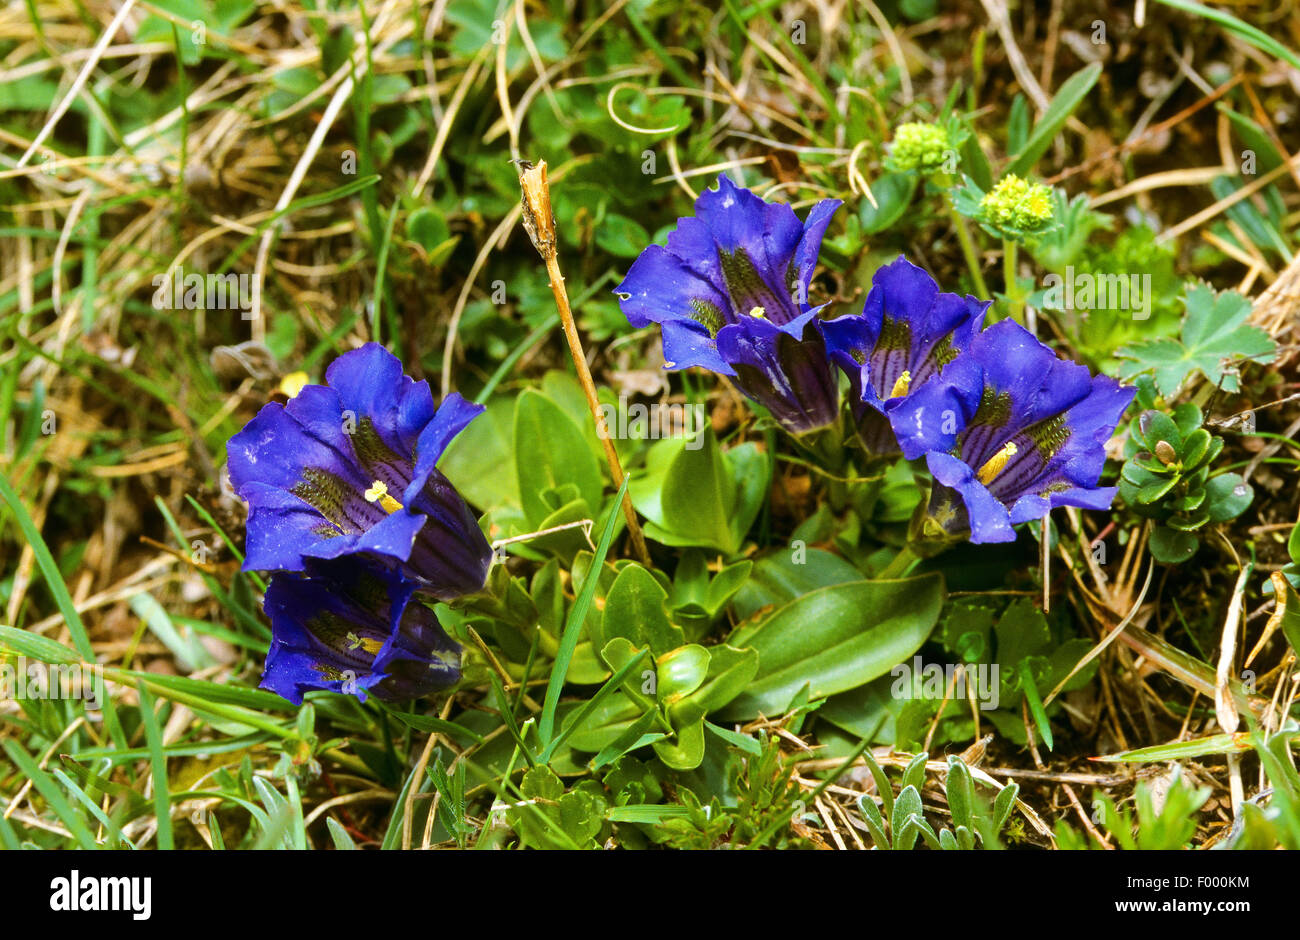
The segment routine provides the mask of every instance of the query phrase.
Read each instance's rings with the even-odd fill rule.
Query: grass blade
[[[157,822],[157,841],[159,849],[168,850],[174,848],[174,844],[170,813],[170,799],[165,755],[162,746],[162,737],[152,699],[144,682],[140,681],[136,686],[139,697],[141,718],[150,755],[154,793],[154,803]]]
[[[548,684],[538,727],[540,740],[544,750],[549,748],[553,735],[555,714],[568,669],[599,580],[599,576],[609,549],[619,516],[619,508],[622,504],[631,476],[625,478],[610,509],[594,558],[582,586],[569,613],[557,652]]]

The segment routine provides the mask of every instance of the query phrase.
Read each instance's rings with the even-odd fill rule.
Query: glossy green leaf
[[[675,702],[698,689],[707,676],[710,659],[710,651],[697,644],[689,644],[673,650],[659,657],[656,662],[657,693],[660,700],[667,703]]]
[[[722,644],[708,648],[710,657],[705,678],[702,684],[683,699],[669,705],[669,714],[674,726],[689,723],[721,708],[738,696],[751,682],[759,667],[759,657],[757,651],[752,649],[739,649]]]
[[[737,551],[759,511],[768,485],[768,461],[755,444],[745,444],[724,453],[710,429],[705,429],[700,446],[690,449],[685,438],[661,441],[650,449],[645,472],[631,486],[633,503],[646,520],[645,535],[666,545],[710,547],[727,554]]]
[[[1211,522],[1224,522],[1237,517],[1247,509],[1253,500],[1254,490],[1238,473],[1224,473],[1209,480],[1205,487],[1207,508]]]
[[[1160,562],[1168,564],[1179,564],[1191,558],[1195,553],[1199,545],[1197,537],[1187,532],[1181,532],[1166,526],[1158,526],[1152,531],[1148,544],[1153,557]]]
[[[699,766],[703,759],[705,747],[705,732],[703,718],[695,723],[676,730],[675,736],[654,742],[652,746],[656,754],[664,764],[674,770],[689,771]]]
[[[801,545],[792,548],[776,550],[758,559],[749,577],[736,593],[733,604],[736,616],[745,621],[764,607],[785,604],[806,593],[826,586],[862,580],[862,572],[841,557],[824,550]]]
[[[802,687],[808,685],[813,699],[858,687],[884,674],[918,650],[936,624],[944,596],[943,577],[933,574],[906,580],[858,581],[817,589],[790,602],[759,623],[739,630],[727,641],[734,646],[755,648],[759,657],[759,670],[745,691],[722,711],[725,718],[751,718],[761,713],[771,716],[782,714]]]

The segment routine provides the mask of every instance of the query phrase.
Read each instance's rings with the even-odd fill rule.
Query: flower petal
[[[304,574],[278,573],[272,577],[263,605],[272,622],[273,637],[261,685],[300,705],[305,691],[323,689],[366,698],[368,692],[391,702],[415,698],[451,684],[459,679],[459,647],[445,634],[432,610],[412,598],[415,586],[386,568],[355,559],[310,562]]]
[[[697,324],[712,336],[725,324],[731,308],[728,300],[715,285],[721,283],[720,274],[717,281],[700,274],[682,257],[658,245],[651,245],[644,250],[633,263],[624,279],[614,291],[620,296],[620,308],[634,327],[644,327],[654,323],[688,321]],[[710,248],[712,255],[716,260],[716,251]]]
[[[936,511],[936,500],[940,505],[940,514],[945,500],[950,501],[948,509],[954,514],[954,520],[963,518],[968,526],[972,543],[1010,542],[1017,538],[1007,509],[978,480],[969,466],[959,459],[947,454],[932,452],[926,454],[927,464],[937,484],[932,492],[930,512],[932,518],[942,518]],[[949,532],[958,530],[948,527]]]
[[[434,416],[433,400],[427,381],[417,382],[405,374],[401,361],[381,345],[371,342],[344,354],[335,360],[326,371],[326,381],[337,393],[342,408],[353,413],[359,426],[368,421],[384,444],[400,457],[408,461],[414,451],[418,435]]]
[[[808,323],[802,338],[796,338],[778,326],[758,318],[748,318],[742,322],[725,327],[718,335],[718,351],[736,371],[736,386],[749,397],[766,407],[781,425],[793,433],[802,433],[831,424],[838,418],[839,404],[837,381],[825,352],[824,342],[814,324]]]
[[[403,502],[407,504],[413,503],[450,442],[472,421],[486,410],[485,406],[469,402],[456,392],[449,394],[419,435],[414,451],[413,475],[404,493]]]
[[[719,353],[715,339],[697,324],[680,321],[665,321],[662,325],[662,345],[666,369],[678,370],[690,367],[702,367],[721,374],[730,376],[735,374],[732,368]]]

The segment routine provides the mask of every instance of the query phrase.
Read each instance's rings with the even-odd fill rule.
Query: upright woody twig
[[[555,228],[545,161],[540,161],[535,165],[525,160],[515,160],[522,191],[522,221],[526,231],[545,263],[557,308],[563,325],[572,359],[595,421],[598,436],[602,442],[615,487],[621,488],[624,474],[598,400],[596,388],[586,361],[558,261]],[[624,494],[623,509],[636,557],[647,567],[651,564],[646,544],[629,495]]]

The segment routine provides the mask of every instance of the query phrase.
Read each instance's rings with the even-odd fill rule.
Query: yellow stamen
[[[364,494],[365,499],[370,502],[378,502],[385,512],[391,514],[402,509],[402,504],[388,494],[387,485],[381,481],[375,481],[372,485]]]
[[[280,391],[289,398],[294,398],[309,382],[309,377],[305,371],[295,371],[282,377],[279,387]]]
[[[1011,457],[1017,453],[1017,448],[1014,442],[1008,441],[1002,448],[987,461],[977,472],[977,479],[987,487],[1004,468]]]
[[[348,650],[355,650],[360,648],[373,655],[377,655],[383,647],[383,642],[375,638],[361,637],[350,631],[346,636],[348,643]]]
[[[904,370],[897,379],[888,397],[891,399],[901,397],[906,395],[910,384],[911,376],[909,370]]]
[[[765,315],[765,308],[761,306],[754,306],[749,312],[750,317],[763,318]]]
[[[947,527],[956,517],[957,513],[950,500],[944,500],[935,510],[926,516],[923,525],[923,534],[932,537],[943,537],[946,533]]]

